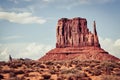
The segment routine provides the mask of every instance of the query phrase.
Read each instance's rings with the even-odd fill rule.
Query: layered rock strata
[[[71,19],[63,18],[58,21],[56,32],[57,31],[56,35],[57,37],[56,47],[58,48],[71,47],[78,47],[91,46],[100,47],[100,46],[97,34],[95,20],[94,23],[94,33],[91,33],[87,27],[87,22],[85,18],[75,18]]]

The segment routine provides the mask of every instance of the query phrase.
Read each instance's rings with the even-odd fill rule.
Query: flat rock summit
[[[89,31],[89,29],[87,27],[87,20],[84,18],[77,17],[72,19],[64,18],[59,19],[57,24],[56,31],[56,48],[53,49],[46,53],[46,55],[45,55],[38,60],[46,60],[44,61],[49,60],[98,60],[102,61],[103,60],[107,60],[120,61],[120,59],[110,54],[103,49],[101,48],[98,37],[96,28],[96,24],[94,20],[93,27],[93,32]]]

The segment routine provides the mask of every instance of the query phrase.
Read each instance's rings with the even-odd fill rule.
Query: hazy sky
[[[55,47],[56,39],[56,28],[57,20],[63,17],[69,18],[78,17],[86,18],[88,22],[88,28],[92,31],[93,26],[93,22],[95,19],[97,26],[97,30],[102,48],[103,48],[111,54],[120,58],[120,8],[120,0],[0,0],[0,60],[7,60],[9,54],[13,56],[11,57],[18,58],[25,58],[38,59],[46,53],[46,52]]]

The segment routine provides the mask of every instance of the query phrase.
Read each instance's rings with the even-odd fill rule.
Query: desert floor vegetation
[[[110,61],[92,61],[94,60],[88,61],[73,60],[65,61],[43,61],[25,60],[19,60],[19,59],[14,61],[8,62],[0,62],[0,80],[120,80],[120,62]]]

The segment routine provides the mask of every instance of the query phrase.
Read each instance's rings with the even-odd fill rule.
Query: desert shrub
[[[10,68],[17,68],[18,66],[12,63],[12,64],[9,65]]]
[[[56,74],[56,71],[55,70],[51,70],[50,73],[52,74]]]
[[[87,69],[83,70],[91,74],[93,69],[89,68],[85,68]]]
[[[92,77],[93,76],[97,76],[101,75],[101,70],[97,69],[96,69],[92,71],[91,72]]]
[[[91,68],[87,68],[84,70],[93,76],[98,76],[102,74],[101,70],[96,68],[92,69]]]
[[[62,67],[59,65],[55,66],[59,69]]]
[[[120,71],[116,72],[115,71],[114,75],[119,76],[120,76]]]
[[[10,77],[15,77],[16,76],[14,72],[10,72],[9,75],[10,73]]]
[[[89,63],[83,62],[81,65],[83,67],[87,67],[91,64]]]
[[[50,70],[54,70],[55,67],[52,65],[46,67]]]
[[[67,62],[64,61],[60,61],[56,62],[56,64],[63,65]]]
[[[18,74],[24,74],[24,71],[22,70],[17,71],[13,72],[17,75]]]
[[[76,69],[81,70],[82,70],[81,65],[77,64],[79,65],[76,65]]]
[[[58,77],[57,80],[63,80],[62,77]]]
[[[99,65],[95,68],[100,69],[102,70],[102,66]]]
[[[79,79],[81,80],[92,80],[92,79],[88,77],[84,77],[84,78]],[[77,80],[78,80],[78,79],[77,78]]]
[[[72,67],[72,64],[69,64],[68,67]]]
[[[107,69],[106,67],[106,74],[109,75],[112,73],[113,68],[112,67],[108,67]]]
[[[22,66],[22,63],[20,62],[21,63],[15,62],[11,63],[9,66],[12,68],[17,68]]]
[[[49,65],[53,65],[54,63],[50,61],[48,61],[44,64]]]
[[[50,79],[51,75],[49,74],[43,74],[42,77],[46,80]]]
[[[86,73],[82,72],[81,72],[77,74],[76,73],[76,77],[79,79],[79,78],[88,77]]]
[[[26,73],[25,72],[24,77],[28,77],[29,75],[30,74]]]
[[[15,71],[11,69],[9,70],[2,70],[2,73],[8,73],[13,72]]]
[[[76,76],[72,75],[73,76],[69,76],[68,79],[69,80],[76,80]]]
[[[33,69],[27,69],[26,68],[25,73],[28,73],[33,72]]]
[[[65,70],[65,69],[60,72],[63,74],[74,73],[72,74],[77,73],[78,73],[78,70],[74,69]]]
[[[42,68],[46,68],[45,64],[40,64],[39,67]]]
[[[79,61],[78,60],[74,60],[69,63],[71,64],[75,64],[75,65],[79,64]]]
[[[24,80],[24,78],[14,77],[10,77],[9,80]]]
[[[21,63],[17,63],[16,65],[17,67],[21,67],[22,65],[22,61]]]
[[[80,67],[75,67],[77,68],[75,69],[82,70],[82,68]]]
[[[70,73],[65,75],[68,75],[66,76],[67,80],[87,80],[82,78],[87,78],[88,77],[86,73],[80,72],[81,73],[71,74]]]
[[[98,65],[97,63],[91,63],[88,65],[92,68]]]
[[[31,68],[31,64],[30,66],[31,62],[29,61],[25,61],[24,64],[28,67],[26,68]]]
[[[100,65],[105,68],[112,67],[110,68],[114,68],[120,66],[120,65],[119,65],[115,62],[107,61],[105,61],[100,64]]]
[[[73,73],[70,73],[66,74],[62,74],[58,77],[62,78],[62,80],[69,80],[69,76],[70,77],[75,75]]]
[[[112,74],[112,72],[114,69],[115,68],[119,67],[117,63],[115,62],[107,61],[105,61],[100,64],[102,72],[103,70],[105,74],[110,75]]]
[[[38,66],[42,63],[36,63],[35,66],[38,67],[40,67]]]
[[[4,76],[0,74],[0,79],[4,79]]]
[[[12,71],[8,70],[4,70],[1,72],[6,73],[10,73]]]
[[[37,62],[36,63],[31,61],[30,65],[35,65]]]
[[[6,62],[4,61],[0,61],[0,66],[2,66],[6,65]]]
[[[102,75],[101,78],[101,80],[120,80],[120,76],[110,75]]]
[[[100,63],[100,61],[94,60],[91,61],[98,64]]]

